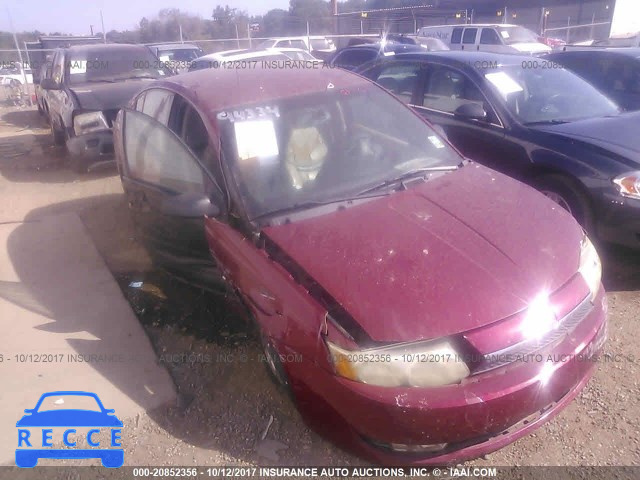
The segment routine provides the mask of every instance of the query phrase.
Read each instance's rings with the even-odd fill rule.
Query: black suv
[[[56,50],[53,58],[50,77],[42,80],[41,87],[46,91],[44,97],[49,118],[52,138],[56,145],[66,145],[71,157],[72,166],[75,171],[84,172],[97,163],[114,162],[112,131],[112,125],[120,108],[124,107],[133,96],[151,81],[171,74],[147,46],[122,44],[75,46]]]

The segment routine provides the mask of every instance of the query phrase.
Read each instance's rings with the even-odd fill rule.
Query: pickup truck
[[[92,44],[58,49],[53,56],[50,77],[43,78],[40,87],[46,91],[44,98],[49,119],[52,139],[56,145],[65,145],[70,153],[72,169],[80,173],[85,173],[99,164],[115,162],[112,133],[113,123],[120,109],[126,105],[133,96],[150,82],[170,75],[171,71],[164,66],[148,47],[141,45],[119,44]]]

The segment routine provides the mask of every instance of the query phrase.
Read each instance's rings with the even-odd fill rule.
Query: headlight
[[[581,243],[581,247],[579,273],[582,275],[590,290],[592,300],[595,299],[600,287],[602,272],[601,262],[596,250],[589,238],[585,235]]]
[[[618,187],[621,195],[633,198],[640,199],[640,172],[630,172],[616,177],[613,181]]]
[[[336,373],[341,376],[354,381],[385,387],[434,387],[458,383],[470,374],[469,368],[448,340],[437,340],[379,348],[353,351],[344,349],[328,341],[327,342]]]
[[[97,111],[99,112],[92,112],[80,114],[74,117],[74,130],[76,135],[80,135],[101,130],[108,130],[109,128],[108,124],[103,112]]]

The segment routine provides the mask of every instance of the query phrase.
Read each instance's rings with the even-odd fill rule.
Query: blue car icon
[[[77,391],[56,391],[46,393],[42,395],[33,409],[25,409],[25,415],[15,424],[18,428],[18,447],[15,453],[16,465],[20,467],[36,467],[39,458],[64,459],[83,459],[100,458],[103,467],[114,468],[121,467],[124,462],[124,451],[120,444],[122,423],[114,414],[114,409],[106,409],[97,395],[91,392]],[[74,427],[107,427],[111,429],[110,446],[119,448],[105,448],[94,440],[94,435],[100,433],[100,429],[90,429],[86,436],[88,444],[95,448],[87,448],[79,449],[73,448],[76,444],[75,439],[76,431]],[[64,444],[70,448],[59,449],[46,447],[52,447],[52,429],[42,429],[42,439],[29,429],[37,427],[65,428],[63,436]],[[85,401],[93,399],[98,408],[94,410],[57,408],[71,397],[75,397]],[[59,397],[55,409],[45,409],[43,402],[51,402],[51,397]]]

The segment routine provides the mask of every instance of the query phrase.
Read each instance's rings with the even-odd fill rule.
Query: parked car
[[[308,51],[296,48],[268,48],[264,49],[242,49],[217,52],[200,57],[194,60],[190,66],[189,71],[194,71],[209,68],[251,68],[259,62],[284,61],[293,60],[319,63],[321,61],[312,56]]]
[[[188,71],[192,61],[199,57],[203,56],[204,52],[201,48],[194,44],[184,43],[169,43],[167,44],[152,44],[148,45],[151,50],[164,65],[176,73],[184,73]]]
[[[422,118],[380,87],[343,69],[206,69],[150,84],[119,113],[114,138],[122,183],[135,224],[154,259],[186,278],[199,277],[207,255],[243,301],[255,320],[270,371],[292,398],[308,424],[344,447],[374,462],[439,464],[454,462],[493,451],[534,430],[565,407],[586,383],[606,335],[605,301],[598,255],[579,225],[568,213],[531,188],[474,162],[468,162]],[[529,354],[562,357],[567,361],[518,361]]]
[[[563,51],[553,53],[544,57],[548,60],[560,64],[572,71],[591,83],[625,110],[631,111],[640,110],[640,48],[586,48],[582,49],[570,48]]]
[[[420,37],[414,34],[388,34],[379,41],[385,42],[389,43],[389,42],[421,46],[429,51],[435,51],[450,50],[449,46],[446,43],[439,39],[434,37]]]
[[[24,68],[18,64],[14,66],[0,69],[0,85],[4,86],[21,85],[25,84],[25,78],[27,84],[33,84],[33,74],[31,68]]]
[[[437,38],[447,43],[451,50],[481,51],[498,53],[529,54],[547,53],[551,51],[551,47],[540,42],[538,35],[522,26],[505,24],[468,24],[466,25],[449,25],[421,27],[418,31],[418,37],[430,37]]]
[[[535,187],[568,211],[599,240],[640,248],[640,170],[638,137],[635,133],[640,125],[640,113],[621,113],[619,108],[593,86],[573,73],[547,60],[530,57],[454,51],[399,55],[388,58],[360,73],[391,89],[425,118],[443,127],[452,143],[465,155]]]
[[[126,105],[133,95],[148,83],[171,73],[169,69],[165,68],[147,47],[139,45],[113,44],[75,46],[57,50],[53,57],[51,78],[42,79],[41,87],[46,90],[45,99],[53,143],[66,146],[71,156],[72,168],[79,172],[85,172],[97,163],[113,162],[112,124],[119,109]]]
[[[283,37],[267,39],[263,40],[258,46],[260,48],[293,48],[304,49],[313,53],[327,54],[336,50],[336,47],[333,41],[329,37],[323,36],[298,36],[296,37]]]
[[[337,67],[349,70],[354,70],[364,64],[386,56],[391,56],[400,53],[426,50],[420,45],[405,44],[393,42],[378,42],[380,43],[351,45],[340,49],[325,62],[332,67]]]

